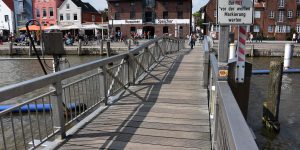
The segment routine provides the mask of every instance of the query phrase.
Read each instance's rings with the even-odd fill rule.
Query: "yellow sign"
[[[228,70],[219,70],[219,77],[227,77],[228,75]]]

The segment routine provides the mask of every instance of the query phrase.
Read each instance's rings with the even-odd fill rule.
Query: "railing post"
[[[54,122],[55,126],[59,128],[60,130],[60,135],[62,139],[66,137],[65,121],[64,112],[64,107],[68,107],[66,106],[64,106],[63,102],[62,89],[62,85],[60,81],[57,82],[52,85],[55,90],[54,94],[53,94],[51,99],[53,99],[53,112]]]
[[[100,88],[100,95],[103,96],[105,105],[107,105],[107,98],[108,100],[107,91],[107,84],[106,80],[107,82],[106,76],[107,78],[106,74],[107,74],[105,66],[101,66],[103,67],[99,68],[98,72],[100,72],[100,85],[101,83],[100,87],[102,84],[102,88]]]
[[[144,60],[145,60],[147,64],[147,68],[144,68],[148,71],[150,67],[150,59],[149,54],[150,56],[149,52],[149,48],[147,47],[145,47],[144,50]]]
[[[129,38],[128,43],[128,50],[132,49],[131,48],[131,40]]]
[[[107,45],[106,49],[107,53],[107,57],[110,57],[111,51],[110,45],[110,41],[107,41]]]
[[[102,40],[100,40],[100,55],[103,55],[104,41]]]

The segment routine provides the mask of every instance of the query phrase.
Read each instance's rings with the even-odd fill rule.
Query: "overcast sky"
[[[107,8],[107,1],[105,0],[83,0],[81,1],[88,2],[92,5],[98,10],[105,10],[103,9]],[[200,8],[201,7],[204,5],[209,1],[207,0],[193,0],[193,12],[198,11]]]

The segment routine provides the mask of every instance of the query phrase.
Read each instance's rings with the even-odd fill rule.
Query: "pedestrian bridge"
[[[0,102],[7,103],[23,101],[10,108],[0,112],[0,149],[33,149],[37,148],[56,149],[193,149],[258,149],[253,137],[226,81],[218,81],[218,73],[217,62],[214,54],[210,54],[209,47],[206,39],[203,45],[197,45],[193,50],[186,47],[185,41],[179,39],[167,37],[161,37],[150,41],[123,54],[81,65],[58,72],[6,87],[0,88]],[[38,109],[38,107],[47,105],[49,109],[44,108]],[[31,109],[26,112],[26,108]]]

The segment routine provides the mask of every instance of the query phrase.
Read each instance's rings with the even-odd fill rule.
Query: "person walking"
[[[249,36],[249,42],[252,43],[253,41],[253,35],[250,31]]]
[[[192,32],[189,37],[189,44],[191,47],[192,50],[195,45],[195,41],[196,37]]]
[[[296,43],[297,41],[297,34],[294,32],[292,36],[292,41]]]

